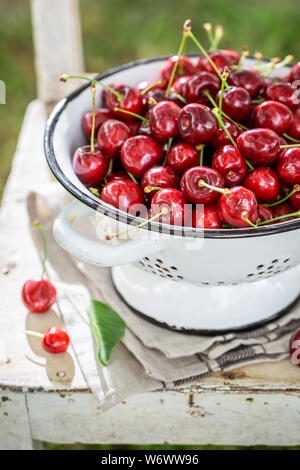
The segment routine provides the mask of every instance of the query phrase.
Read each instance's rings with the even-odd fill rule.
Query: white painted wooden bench
[[[0,449],[25,449],[40,448],[42,440],[60,443],[123,443],[144,444],[153,443],[247,445],[261,444],[270,445],[300,445],[300,372],[287,360],[276,363],[255,365],[211,377],[180,389],[135,395],[104,414],[99,408],[97,401],[87,387],[72,352],[66,362],[62,363],[56,357],[45,365],[44,358],[32,355],[23,332],[28,318],[20,297],[21,286],[26,279],[39,272],[40,263],[29,234],[27,217],[23,202],[27,190],[34,188],[37,181],[40,185],[51,178],[43,157],[42,140],[46,117],[45,107],[56,101],[67,88],[57,87],[57,76],[66,71],[77,72],[83,70],[81,51],[77,0],[33,0],[32,5],[36,53],[39,98],[28,106],[14,159],[12,170],[3,199],[0,220]],[[38,329],[40,318],[36,315],[34,328]]]

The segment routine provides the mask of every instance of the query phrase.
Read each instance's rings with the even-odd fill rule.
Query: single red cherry
[[[183,140],[193,145],[204,144],[209,142],[214,136],[218,129],[218,121],[214,115],[207,106],[195,103],[193,103],[185,106],[179,113],[178,124],[180,134]]]
[[[293,120],[291,125],[288,131],[288,135],[295,139],[300,140],[300,108],[297,108],[297,109],[293,111]]]
[[[168,212],[160,216],[158,220],[163,223],[181,226],[185,224],[190,217],[190,212],[188,203],[185,197],[182,192],[176,189],[172,188],[167,188],[159,190],[155,193],[151,200],[151,215],[154,216],[158,214],[164,208],[166,208]]]
[[[121,160],[126,170],[136,177],[142,177],[147,170],[161,160],[163,156],[163,151],[161,146],[153,138],[143,135],[136,135],[138,136],[131,137],[125,141],[121,149]]]
[[[135,118],[129,114],[123,113],[120,111],[116,111],[113,109],[117,108],[137,114],[141,114],[143,106],[143,100],[141,94],[136,90],[126,85],[118,84],[111,87],[116,91],[122,96],[122,100],[120,102],[114,93],[107,91],[106,96],[106,100],[107,106],[112,112],[114,116],[120,119],[125,120],[131,120]]]
[[[32,313],[43,313],[50,309],[51,306],[55,303],[56,299],[56,288],[47,280],[42,278],[40,279],[32,279],[25,282],[22,289],[22,298],[25,305]]]
[[[262,128],[268,128],[280,135],[287,132],[292,123],[293,115],[290,109],[285,105],[277,101],[265,101],[257,106],[254,111],[253,118],[255,127]]]
[[[208,54],[210,58],[221,74],[224,70],[226,66],[229,67],[232,65],[232,61],[230,57],[226,54],[220,51],[215,51],[217,52],[212,52]],[[199,59],[198,64],[197,62],[196,68],[200,71],[206,71],[211,73],[216,74],[216,71],[209,61],[206,56],[202,55]]]
[[[105,176],[108,170],[109,166],[109,158],[102,153],[98,146],[95,146],[93,153],[90,146],[84,146],[76,149],[74,154],[72,163],[74,171],[79,179],[84,185],[89,186],[98,186]]]
[[[140,120],[133,120],[131,121],[126,121],[126,124],[127,126],[130,130],[130,136],[133,136],[139,133],[139,130],[141,122]],[[141,121],[144,122],[146,121]]]
[[[159,189],[168,188],[179,188],[179,178],[176,172],[171,168],[167,166],[154,166],[147,170],[142,179],[141,184],[142,188],[147,195],[151,197],[158,191],[150,188],[161,188]]]
[[[159,141],[164,141],[174,137],[178,134],[178,117],[181,109],[178,105],[171,101],[162,101],[153,107],[150,111],[149,116],[149,120],[152,136]]]
[[[300,62],[297,62],[292,68],[289,76],[289,80],[292,84],[295,81],[300,80]]]
[[[111,205],[125,212],[129,212],[131,208],[140,206],[144,205],[144,197],[141,189],[138,184],[131,180],[120,179],[118,180],[113,180],[107,183],[103,188],[101,194],[101,200],[106,203]]]
[[[42,345],[45,350],[50,353],[62,353],[66,351],[70,343],[70,339],[68,335],[65,331],[58,327],[50,327],[46,332],[44,336],[42,341]]]
[[[271,78],[267,77],[265,77],[261,76],[261,86],[258,94],[263,97],[265,97],[266,91],[268,87],[274,83],[274,82]]]
[[[279,217],[285,215],[291,214],[292,213],[296,211],[294,209],[289,203],[285,202],[272,207],[273,218]],[[275,223],[279,223],[288,221],[294,219],[294,217],[285,217],[287,218],[279,219],[278,221],[272,222]]]
[[[242,70],[237,70],[231,73],[228,78],[228,84],[237,87],[241,87],[247,90],[251,98],[253,98],[257,96],[260,89],[262,85],[262,81],[260,76],[258,74],[246,69],[240,69]]]
[[[267,165],[271,163],[276,159],[280,152],[280,141],[278,135],[270,129],[258,128],[246,131],[239,135],[237,139],[237,145],[240,151],[244,156],[247,159],[251,162],[260,165]]]
[[[290,197],[290,201],[293,206],[296,210],[300,210],[300,189],[299,189]]]
[[[250,226],[249,221],[253,224],[257,223],[258,215],[258,203],[255,194],[251,191],[241,186],[237,186],[232,188],[223,194],[221,196],[218,202],[218,215],[223,222],[237,228],[245,228]]]
[[[184,92],[184,87],[186,83],[191,77],[190,75],[186,75],[176,79],[173,83],[171,89],[174,92],[183,96]]]
[[[110,110],[106,108],[100,108],[95,110],[95,135],[97,135],[97,133],[100,127],[107,119],[111,119],[113,116]],[[85,134],[90,140],[92,131],[93,115],[93,111],[89,111],[85,112],[82,118],[82,127]]]
[[[230,90],[225,89],[223,95],[222,107],[223,111],[233,119],[241,122],[246,121],[250,117],[252,109],[252,103],[251,98],[248,92],[244,88],[238,87],[230,87]],[[217,93],[216,98],[218,104],[220,97],[220,92]]]
[[[195,70],[195,68],[192,62],[188,57],[184,56],[180,56],[177,67],[175,75],[175,79],[185,75],[190,75],[194,74]],[[175,56],[170,57],[164,64],[161,70],[161,74],[162,78],[168,82],[170,79],[174,66],[178,59],[178,55],[173,55]]]
[[[197,205],[193,210],[192,215],[192,225],[194,228],[209,229],[218,229],[222,228],[222,222],[218,215],[217,207],[214,205],[209,205],[201,206]]]
[[[99,130],[98,135],[98,143],[99,147],[104,153],[112,158],[116,158],[123,144],[131,135],[131,131],[129,127],[124,123],[118,120],[114,119],[109,119],[102,124]]]
[[[259,220],[260,222],[264,222],[273,218],[273,213],[271,209],[263,205],[259,204],[258,205],[258,214]],[[272,224],[272,223],[273,222],[269,223]],[[270,224],[265,224],[268,225]]]
[[[249,173],[248,173],[243,183],[245,187],[253,191],[257,198],[259,202],[266,203],[271,203],[276,201],[279,193],[279,183],[278,178],[276,172],[272,168],[268,167],[258,167]]]
[[[214,148],[218,148],[227,145],[231,145],[232,143],[224,129],[220,126],[216,133],[212,139],[210,143]],[[238,127],[229,120],[223,117],[222,116],[222,120],[225,126],[225,127],[235,142],[238,137],[240,133],[240,131]]]
[[[285,183],[293,185],[294,184],[300,184],[300,147],[293,147],[284,150],[279,156],[277,162],[277,172],[281,180]]]
[[[300,328],[298,328],[292,335],[290,339],[289,345],[291,360],[292,364],[298,367],[300,367]],[[300,72],[299,75],[300,77]]]
[[[211,204],[215,203],[220,196],[220,193],[201,184],[202,181],[216,188],[225,188],[223,177],[214,169],[202,166],[196,166],[186,171],[182,177],[181,182],[181,191],[190,202],[198,204]]]
[[[234,50],[226,49],[220,49],[220,53],[221,52],[229,57],[233,65],[237,65],[239,63],[241,56],[242,55],[238,52]]]
[[[191,145],[187,143],[183,142],[179,142],[179,143],[175,145],[170,148],[167,154],[166,165],[174,169],[178,174],[182,174],[191,167],[196,166],[199,162],[199,154],[195,148]]]
[[[212,163],[212,168],[216,170],[220,174],[221,174],[225,182],[225,185],[230,187],[235,186],[241,182],[245,177],[247,173],[248,168],[244,158],[238,149],[232,145],[226,145],[216,150],[213,156]]]
[[[197,103],[209,105],[209,101],[205,94],[207,90],[214,99],[221,86],[221,82],[218,77],[214,74],[207,72],[203,71],[190,77],[183,87],[182,93],[184,97],[188,103]]]
[[[289,83],[279,82],[275,82],[269,86],[266,90],[266,98],[269,100],[281,102],[291,109],[297,108],[297,103],[295,97],[295,89]]]
[[[115,171],[117,172],[110,173],[106,175],[106,181],[109,182],[115,180],[127,180],[132,181],[132,180],[129,175],[125,171],[121,170],[119,171]]]
[[[166,90],[158,89],[152,89],[143,95],[143,101],[144,107],[148,112],[154,106],[158,103],[164,101],[169,101],[174,102],[179,105],[182,105],[182,103],[175,92],[171,90],[168,96],[166,98],[165,91]]]

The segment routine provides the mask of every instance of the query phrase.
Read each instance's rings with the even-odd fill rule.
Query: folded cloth
[[[109,268],[102,268],[86,264],[73,258],[56,244],[52,234],[53,221],[60,209],[67,203],[66,195],[62,193],[58,183],[51,183],[39,191],[28,195],[27,202],[28,214],[31,221],[38,219],[43,226],[48,246],[47,272],[57,287],[59,309],[71,338],[73,347],[78,363],[87,383],[100,402],[103,409],[107,409],[135,393],[174,387],[206,377],[214,372],[228,370],[252,363],[280,360],[288,355],[288,343],[291,332],[299,326],[300,318],[300,302],[296,303],[292,309],[278,320],[248,332],[237,332],[212,337],[186,334],[164,329],[137,316],[122,300],[114,288]],[[87,304],[90,297],[110,305],[123,318],[127,325],[125,336],[113,351],[108,367],[103,367],[97,357],[97,348],[87,318]],[[41,250],[40,241],[36,230],[32,232],[36,246]]]

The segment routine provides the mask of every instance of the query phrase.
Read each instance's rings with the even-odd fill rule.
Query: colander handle
[[[160,251],[165,247],[165,240],[154,240],[145,239],[129,240],[128,242],[116,245],[111,245],[100,240],[95,241],[87,238],[74,229],[72,222],[83,218],[93,213],[92,209],[77,201],[73,201],[59,214],[54,223],[53,228],[53,235],[58,244],[73,256],[81,260],[95,265],[106,266],[113,266],[131,263],[144,257]]]

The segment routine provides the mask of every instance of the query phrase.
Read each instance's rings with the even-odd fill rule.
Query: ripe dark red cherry
[[[175,79],[185,75],[190,75],[194,74],[195,70],[195,68],[192,62],[188,57],[184,56],[180,56],[175,75]],[[164,64],[161,70],[161,74],[162,78],[168,82],[170,79],[172,72],[174,66],[178,59],[178,55],[173,55],[175,56],[170,57]]]
[[[128,114],[113,110],[116,107],[133,113],[140,114],[142,110],[143,106],[143,101],[142,97],[138,91],[126,85],[119,84],[119,85],[112,86],[117,92],[123,96],[123,100],[118,101],[117,97],[111,92],[107,90],[106,97],[106,102],[107,106],[112,112],[114,116],[120,119],[125,120],[131,120],[136,119]]]
[[[258,205],[258,214],[259,220],[260,222],[264,222],[273,218],[273,213],[271,209],[263,205],[259,204]],[[265,224],[268,225],[270,224]]]
[[[100,108],[95,110],[95,135],[97,135],[97,133],[101,125],[108,119],[112,118],[113,116],[110,110],[106,108]],[[85,112],[82,118],[82,127],[86,137],[91,138],[92,127],[93,119],[93,113],[92,111],[89,111]]]
[[[246,188],[241,186],[237,186],[230,189],[228,193],[222,194],[218,202],[218,215],[223,222],[237,228],[249,228],[250,226],[246,219],[255,224],[258,218],[258,204],[254,193]]]
[[[171,101],[162,101],[156,105],[150,110],[149,117],[149,121],[152,135],[159,141],[164,141],[169,139],[178,135],[178,117],[181,109],[178,105]]]
[[[298,367],[300,367],[300,328],[298,328],[292,335],[290,339],[289,345],[291,360],[292,364]]]
[[[168,209],[168,214],[162,214],[157,220],[163,223],[181,226],[185,224],[190,217],[189,207],[186,199],[182,192],[176,189],[172,188],[168,188],[157,191],[154,195],[151,200],[151,216],[155,216],[164,208]]]
[[[218,129],[218,121],[214,115],[207,106],[195,103],[193,103],[185,106],[179,113],[178,124],[180,134],[183,140],[184,140],[190,144],[195,145],[208,143],[214,136]]]
[[[185,196],[190,202],[198,204],[211,204],[215,203],[220,196],[220,193],[212,189],[200,185],[201,180],[208,184],[217,188],[225,188],[223,177],[214,169],[202,166],[198,166],[191,168],[185,172],[181,180],[181,190]]]
[[[174,92],[179,94],[183,96],[184,92],[184,87],[186,83],[191,77],[190,75],[186,75],[176,79],[173,83],[171,89]]]
[[[144,197],[140,186],[131,180],[120,179],[118,180],[113,180],[106,184],[103,188],[101,194],[101,200],[106,203],[111,205],[125,212],[129,212],[132,207],[138,205],[144,205]]]
[[[297,62],[292,68],[289,76],[289,80],[292,84],[295,81],[300,80],[300,62]]]
[[[141,122],[140,120],[135,120],[137,121],[131,120],[133,121],[126,121],[126,124],[127,126],[130,130],[130,136],[133,136],[139,133],[139,130]],[[141,121],[144,122],[146,121]]]
[[[226,54],[220,51],[215,51],[217,52],[213,52],[209,53],[209,56],[212,61],[221,74],[224,70],[226,66],[229,67],[233,64],[232,63],[231,58]],[[211,73],[216,74],[216,72],[214,68],[209,61],[206,56],[205,57],[204,55],[200,57],[196,67],[199,71],[206,71]]]
[[[84,185],[89,186],[98,186],[105,176],[108,170],[109,166],[109,158],[105,156],[96,145],[93,153],[90,146],[78,147],[74,154],[72,163],[74,171],[79,179]]]
[[[289,83],[279,82],[275,82],[269,86],[266,90],[266,99],[276,101],[283,103],[291,109],[293,109],[297,107],[295,96],[295,89]]]
[[[284,150],[279,156],[277,162],[277,172],[281,180],[285,183],[293,185],[294,184],[300,184],[300,147],[293,147]]]
[[[182,104],[175,93],[171,90],[167,98],[165,95],[165,90],[159,89],[152,89],[143,95],[143,101],[144,107],[147,111],[149,110],[158,103],[164,101],[169,101],[174,102],[179,105],[180,104]]]
[[[210,143],[214,148],[218,148],[223,146],[226,145],[231,145],[232,143],[224,129],[220,126],[216,133],[212,139]],[[238,137],[240,133],[240,131],[237,126],[227,119],[223,117],[222,116],[222,120],[227,130],[235,142]]]
[[[250,117],[252,109],[252,103],[251,98],[248,92],[244,88],[238,87],[230,87],[229,91],[225,88],[223,96],[222,107],[223,111],[233,119],[241,122],[246,121]],[[218,104],[220,97],[220,92],[217,93],[216,98]]]
[[[280,143],[278,135],[270,129],[258,128],[246,131],[239,135],[237,139],[237,145],[240,151],[244,156],[247,159],[251,162],[260,165],[267,165],[271,163],[276,159],[280,152]]]
[[[32,279],[25,282],[22,289],[22,298],[25,305],[32,313],[43,313],[50,309],[51,306],[55,303],[56,299],[56,288],[47,280],[42,278],[40,279]]]
[[[44,336],[42,341],[42,345],[45,350],[50,353],[62,353],[66,351],[70,343],[70,339],[68,335],[65,331],[58,327],[50,327],[46,332]]]
[[[275,206],[272,208],[273,218],[275,218],[281,216],[290,214],[296,211],[294,209],[289,203],[285,202]],[[275,223],[279,223],[288,221],[294,219],[294,217],[285,217],[287,218],[279,219],[278,221],[272,222]]]
[[[246,69],[238,70],[231,73],[228,78],[228,84],[237,87],[241,87],[247,90],[251,98],[256,97],[262,85],[262,81],[260,76],[258,74]]]
[[[295,139],[300,140],[300,108],[297,109],[293,111],[293,121],[288,131],[289,136],[293,137]]]
[[[266,167],[257,167],[247,175],[244,181],[244,186],[254,192],[259,202],[266,203],[270,203],[275,202],[278,196],[279,192],[279,183],[278,178],[276,172],[272,168]]]
[[[261,76],[261,87],[259,91],[259,95],[265,97],[265,94],[268,87],[274,83],[274,82],[271,78],[267,77],[265,77]]]
[[[116,158],[125,140],[131,136],[131,131],[129,127],[124,123],[118,120],[114,119],[109,119],[103,123],[99,130],[98,135],[98,143],[99,147],[104,153],[112,158]]]
[[[157,190],[152,190],[149,188],[155,187],[162,188],[160,189],[167,188],[179,188],[179,178],[177,174],[173,169],[166,166],[157,166],[151,168],[147,170],[142,179],[141,185],[143,190],[148,196],[152,197]]]
[[[247,165],[244,158],[238,149],[232,145],[226,145],[216,150],[213,156],[212,163],[212,168],[216,170],[220,174],[221,174],[225,182],[225,185],[230,187],[235,186],[243,180],[247,173]]]
[[[132,181],[132,180],[128,174],[124,171],[120,170],[122,171],[117,171],[106,175],[106,179],[108,183],[109,182],[115,180],[127,180]]]
[[[287,106],[282,103],[275,101],[265,101],[257,106],[254,111],[253,119],[255,127],[262,128],[268,128],[280,135],[287,132],[292,123],[293,116],[291,110]]]
[[[161,160],[163,156],[163,151],[160,145],[152,138],[144,135],[139,135],[137,136],[131,137],[124,142],[121,151],[121,160],[126,170],[137,177],[142,177],[147,170]]]
[[[300,210],[300,190],[297,191],[297,192],[293,194],[290,198],[290,201],[293,206],[296,210]]]
[[[219,49],[221,50],[219,51],[228,56],[231,61],[233,65],[237,65],[239,63],[241,56],[242,55],[238,52],[234,50],[224,49]]]
[[[168,152],[166,161],[166,165],[174,169],[178,174],[182,174],[191,167],[196,166],[199,162],[199,154],[193,146],[189,144],[183,142],[179,142],[179,143],[171,147]]]
[[[210,103],[208,99],[204,94],[207,90],[214,99],[221,86],[221,83],[219,79],[216,75],[209,72],[204,71],[194,75],[187,81],[183,87],[182,93],[184,97],[188,103],[197,103],[204,104],[208,105]]]
[[[209,229],[218,229],[222,228],[222,222],[218,216],[217,207],[214,205],[197,206],[193,209],[192,216],[192,225],[194,228]]]

